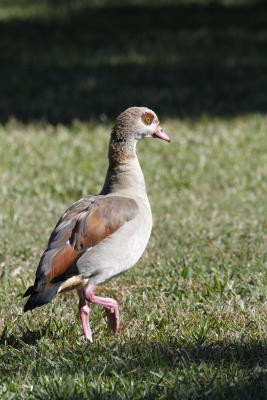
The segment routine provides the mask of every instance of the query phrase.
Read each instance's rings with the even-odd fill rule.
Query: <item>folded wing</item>
[[[59,221],[51,235],[46,249],[41,258],[36,274],[36,279],[34,285],[28,288],[23,296],[30,296],[24,308],[24,312],[47,303],[55,296],[63,283],[72,277],[71,285],[64,290],[72,289],[81,285],[82,281],[76,266],[76,260],[89,248],[95,246],[100,242],[111,235],[123,225],[134,218],[138,212],[138,207],[136,203],[133,199],[117,196],[108,197],[100,196],[86,196],[77,202],[66,211]]]

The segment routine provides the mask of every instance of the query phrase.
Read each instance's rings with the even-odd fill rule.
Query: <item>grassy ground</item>
[[[0,300],[2,305],[1,318],[1,398],[51,398],[55,399],[112,398],[226,398],[237,399],[264,398],[264,353],[266,349],[264,341],[264,271],[266,267],[266,154],[265,147],[267,118],[258,114],[231,119],[202,119],[193,123],[188,120],[165,120],[164,125],[173,140],[170,145],[157,141],[144,141],[139,144],[139,154],[144,171],[154,216],[153,234],[145,255],[134,269],[99,289],[99,293],[114,296],[120,304],[122,319],[120,334],[114,338],[107,330],[102,309],[94,307],[91,315],[94,343],[89,345],[83,341],[77,306],[77,299],[74,293],[59,296],[52,304],[23,315],[22,310],[24,301],[21,297],[26,287],[33,281],[35,269],[52,227],[66,207],[85,193],[95,193],[101,188],[105,170],[109,125],[76,123],[71,126],[27,125],[11,122],[1,128],[1,275]]]
[[[266,213],[267,177],[266,136],[267,128],[266,101],[267,75],[265,6],[225,7],[221,1],[215,6],[195,7],[172,1],[168,7],[150,7],[147,2],[137,1],[138,7],[117,9],[102,2],[101,8],[87,7],[87,1],[61,3],[62,10],[53,12],[52,2],[23,1],[24,8],[9,0],[0,2],[0,52],[1,56],[0,97],[0,304],[0,398],[9,399],[265,399],[267,390],[266,317],[267,217]],[[153,233],[146,252],[135,268],[98,289],[98,293],[114,297],[119,302],[122,320],[120,333],[115,337],[108,332],[101,307],[92,307],[91,320],[94,344],[87,344],[82,337],[75,292],[58,296],[53,303],[24,315],[22,294],[33,281],[35,270],[52,228],[66,207],[86,193],[96,193],[101,189],[107,165],[106,157],[108,140],[113,119],[125,106],[142,103],[155,109],[172,141],[169,145],[158,140],[147,140],[139,143],[138,152],[145,176],[154,218]]]

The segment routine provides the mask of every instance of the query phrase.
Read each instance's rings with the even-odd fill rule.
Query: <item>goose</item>
[[[29,297],[24,307],[24,313],[48,303],[59,293],[70,290],[76,289],[79,297],[79,310],[84,336],[88,340],[92,342],[92,335],[89,319],[90,310],[87,303],[96,304],[104,307],[109,329],[115,334],[118,332],[120,320],[118,303],[114,299],[101,297],[94,294],[96,287],[127,270],[136,264],[146,248],[152,230],[152,215],[145,184],[144,177],[136,153],[136,143],[143,138],[157,138],[170,142],[169,138],[162,128],[155,112],[145,107],[130,107],[121,113],[117,118],[111,133],[108,156],[109,163],[102,191],[97,195],[87,195],[70,206],[60,218],[49,239],[47,247],[41,257],[37,270],[34,284],[26,290],[24,297]]]

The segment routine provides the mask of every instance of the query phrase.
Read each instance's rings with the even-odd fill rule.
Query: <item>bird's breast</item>
[[[137,217],[123,225],[123,226],[114,233],[95,246],[89,249],[78,259],[77,264],[78,270],[85,278],[89,278],[90,283],[97,285],[106,281],[128,269],[135,265],[143,253],[147,245],[151,233],[152,225],[152,218],[150,210],[141,210]]]

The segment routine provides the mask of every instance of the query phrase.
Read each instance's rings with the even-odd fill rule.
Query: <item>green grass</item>
[[[96,193],[101,188],[107,163],[106,156],[110,124],[76,123],[68,127],[62,125],[34,124],[25,125],[12,121],[0,128],[1,154],[1,215],[1,275],[0,298],[2,306],[0,323],[1,331],[1,356],[0,360],[1,398],[80,399],[162,398],[193,399],[205,398],[258,399],[264,398],[266,387],[266,354],[264,326],[265,303],[264,278],[267,263],[266,240],[266,117],[257,114],[229,119],[203,118],[198,121],[171,119],[162,122],[172,139],[171,145],[152,139],[139,143],[139,156],[144,171],[154,217],[153,233],[145,254],[136,267],[98,290],[100,294],[113,296],[120,304],[122,322],[119,335],[114,337],[108,332],[101,307],[93,306],[91,316],[94,344],[84,343],[80,324],[75,293],[59,295],[53,303],[26,314],[21,313],[24,301],[21,296],[33,279],[40,254],[57,219],[66,207],[85,193]]]
[[[154,1],[139,0],[114,2],[86,0],[57,2],[57,8],[50,0],[1,0],[0,5],[0,294],[0,399],[7,399],[237,399],[265,399],[267,392],[266,316],[267,218],[266,208],[267,186],[266,134],[267,130],[267,49],[266,6],[261,2],[227,0],[214,2],[174,1]],[[50,304],[23,315],[23,292],[33,281],[38,262],[53,227],[66,208],[86,193],[97,193],[101,189],[107,165],[106,153],[111,127],[117,114],[129,105],[147,105],[157,112],[166,131],[173,141],[169,144],[149,139],[138,144],[138,153],[145,176],[154,219],[153,232],[146,252],[135,268],[98,289],[99,294],[113,296],[119,303],[122,320],[119,334],[115,337],[108,332],[101,307],[92,307],[91,320],[94,344],[84,342],[78,311],[78,298],[74,292],[60,295]]]

